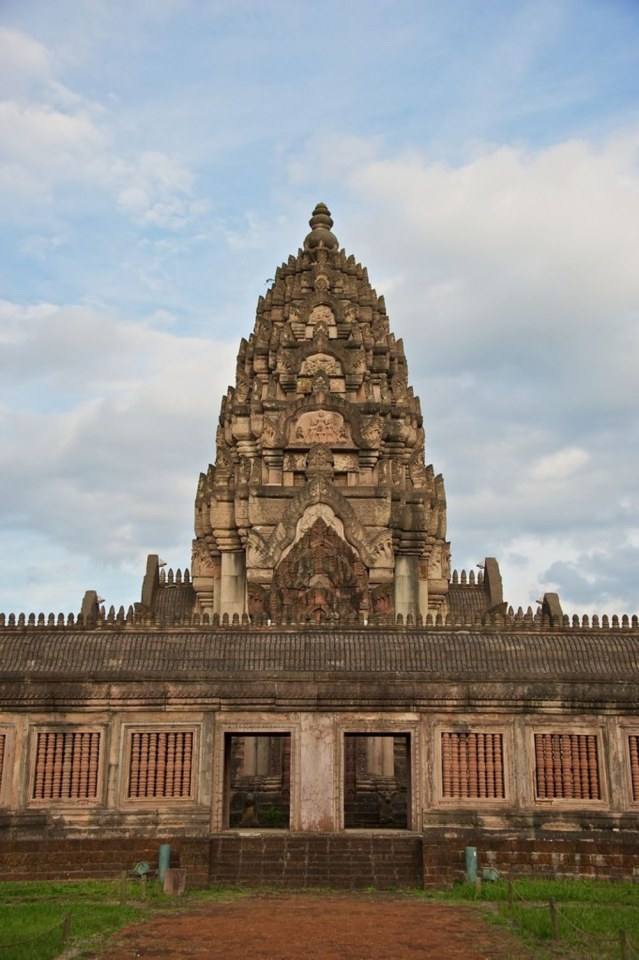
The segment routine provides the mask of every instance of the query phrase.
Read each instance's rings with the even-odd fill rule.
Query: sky
[[[320,199],[331,207],[340,244],[364,264],[379,295],[384,293],[393,331],[404,339],[410,380],[422,401],[429,462],[445,476],[454,567],[471,569],[487,555],[500,560],[507,601],[526,607],[547,591],[559,591],[565,612],[635,613],[639,608],[639,8],[638,0],[455,0],[311,2],[280,0],[0,0],[0,611],[77,612],[87,588],[117,607],[138,601],[147,552],[157,553],[174,568],[189,565],[196,478],[213,458],[220,397],[233,378],[238,341],[253,329],[256,302],[277,266],[301,245],[312,208]]]

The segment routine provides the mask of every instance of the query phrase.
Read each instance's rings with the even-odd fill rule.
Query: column
[[[406,556],[397,555],[395,559],[395,615],[401,614],[405,618],[410,614],[415,618],[418,612],[418,557],[410,555]]]
[[[245,555],[243,551],[236,552],[222,552],[221,557],[220,600],[219,612],[221,616],[228,614],[231,619],[236,613],[241,617],[246,611],[246,584]]]
[[[302,714],[300,732],[300,761],[298,769],[300,780],[300,803],[299,830],[311,832],[331,832],[337,830],[337,786],[335,782],[335,767],[336,759],[334,722],[330,716],[314,714]]]

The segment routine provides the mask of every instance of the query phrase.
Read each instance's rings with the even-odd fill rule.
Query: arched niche
[[[310,525],[298,524],[300,534],[291,547],[282,557],[274,572],[269,599],[270,615],[277,623],[291,619],[320,623],[342,621],[363,617],[368,609],[368,571],[355,551],[334,526],[326,522],[324,516],[317,514],[307,518]]]
[[[305,337],[309,338],[313,337],[317,328],[321,326],[326,332],[328,339],[337,339],[337,329],[335,313],[331,307],[324,303],[319,303],[310,310],[306,323],[305,332]]]
[[[315,352],[304,357],[300,365],[299,376],[313,377],[319,371],[324,371],[328,377],[339,377],[343,376],[343,370],[341,362],[331,354],[322,352]]]
[[[287,445],[292,447],[299,446],[303,447],[321,444],[331,447],[351,447],[355,446],[351,432],[350,425],[342,413],[337,410],[319,409],[301,412],[289,425]]]
[[[297,391],[299,395],[307,395],[313,391],[315,382],[318,377],[324,378],[327,388],[331,393],[345,394],[345,380],[342,363],[336,357],[326,352],[318,351],[305,356],[301,361],[297,378]]]

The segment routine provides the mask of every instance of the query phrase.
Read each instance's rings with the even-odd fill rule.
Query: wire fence
[[[87,890],[80,896],[78,903],[88,904],[97,903],[104,907],[124,907],[134,906],[139,909],[152,909],[156,902],[163,902],[164,896],[161,887],[152,873],[137,873],[123,870],[119,876],[110,880],[98,881],[99,889]],[[0,960],[54,960],[69,946],[72,930],[72,914],[67,912],[61,918],[37,933],[25,936],[23,932],[16,933],[13,939],[0,928]],[[44,901],[50,900],[51,896],[44,895]],[[65,905],[60,904],[60,910],[64,909]],[[75,935],[82,931],[76,928]]]
[[[63,918],[50,927],[38,933],[28,937],[21,937],[12,941],[0,941],[0,960],[48,960],[57,957],[65,948],[68,944],[71,936],[71,914],[66,914]]]
[[[531,929],[523,921],[522,911],[545,911],[548,916],[550,938],[555,942],[563,940],[562,926],[570,930],[570,944],[578,944],[580,952],[580,960],[600,960],[604,957],[619,958],[619,960],[639,960],[639,943],[632,940],[625,929],[619,928],[614,936],[605,936],[586,929],[577,924],[552,896],[545,903],[538,903],[528,900],[517,890],[515,882],[509,876],[508,881],[508,893],[505,905],[511,924],[526,929]],[[588,905],[595,907],[603,905],[595,902]],[[521,905],[519,915],[517,905]]]

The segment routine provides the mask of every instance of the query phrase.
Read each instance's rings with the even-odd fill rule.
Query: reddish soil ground
[[[475,908],[387,897],[364,898],[302,895],[243,898],[236,902],[210,904],[184,914],[163,916],[121,931],[100,956],[100,960],[161,960],[308,960],[524,960],[526,950],[510,933],[490,927]]]

